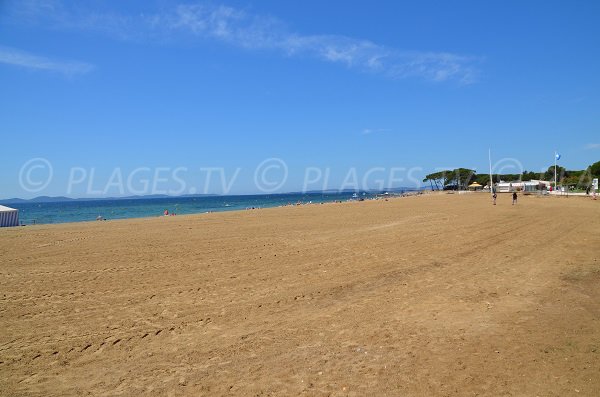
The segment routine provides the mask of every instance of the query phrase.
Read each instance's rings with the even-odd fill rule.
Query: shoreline
[[[415,191],[398,194],[390,194],[389,196],[378,198],[368,198],[362,201],[349,199],[345,200],[335,200],[320,202],[306,202],[293,204],[266,206],[254,208],[249,208],[223,209],[212,211],[178,214],[174,216],[157,215],[151,216],[142,216],[97,220],[89,220],[25,224],[13,227],[0,228],[0,232],[4,230],[55,225],[89,224],[106,223],[140,220],[171,218],[194,217],[204,216],[212,214],[245,212],[250,211],[255,211],[270,210],[278,208],[318,206],[332,204],[339,204],[362,203],[374,201],[396,200],[402,198],[436,196],[454,196],[475,195],[479,196],[484,195],[489,195],[489,192],[481,191],[433,191],[426,190],[422,191]],[[572,197],[585,198],[593,201],[592,195],[578,194],[540,194],[532,192],[527,194],[519,193],[519,197],[542,198],[567,198]],[[512,192],[498,192],[499,197],[512,194]]]
[[[415,193],[411,192],[393,194],[379,198],[370,197],[363,200],[342,198],[343,199],[330,199],[320,202],[301,202],[282,205],[278,204],[253,207],[228,209],[226,207],[215,210],[190,213],[177,214],[172,216],[159,215],[137,216],[121,218],[115,218],[111,219],[107,218],[101,220],[93,219],[76,221],[56,222],[22,224],[18,227],[26,227],[45,225],[59,225],[79,223],[84,223],[109,222],[140,219],[150,219],[166,217],[178,217],[194,215],[204,215],[214,213],[225,213],[243,211],[255,211],[267,209],[289,207],[321,205],[351,202],[378,201],[385,198],[392,199],[420,195],[427,194],[431,194],[432,192],[415,191]],[[60,203],[51,203],[53,204],[61,204]]]

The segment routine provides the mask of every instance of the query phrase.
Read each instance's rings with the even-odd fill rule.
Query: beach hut
[[[467,187],[471,190],[480,190],[484,187],[482,185],[476,182],[474,182]]]
[[[8,207],[0,205],[0,227],[18,226],[19,224],[18,210]]]

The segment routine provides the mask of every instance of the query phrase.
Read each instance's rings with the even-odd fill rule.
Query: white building
[[[18,210],[8,207],[0,205],[0,227],[18,226],[19,224]]]
[[[501,192],[512,192],[516,191],[529,192],[533,192],[547,190],[552,182],[537,180],[531,180],[529,181],[524,181],[508,182],[500,181],[496,186],[496,191],[500,193]]]

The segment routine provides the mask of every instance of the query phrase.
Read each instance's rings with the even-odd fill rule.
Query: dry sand
[[[600,396],[600,201],[578,198],[521,197],[518,206],[511,206],[509,195],[499,195],[499,205],[493,208],[488,195],[467,195],[433,195],[389,200],[133,220],[25,227],[0,230],[0,394],[7,396],[93,395],[97,396],[184,395],[295,395],[452,396],[457,395],[528,396]]]

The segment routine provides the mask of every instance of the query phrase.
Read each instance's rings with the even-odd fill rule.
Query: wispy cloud
[[[342,64],[350,68],[381,74],[394,79],[417,77],[436,82],[448,81],[452,80],[467,84],[475,81],[477,72],[475,65],[479,62],[478,58],[443,52],[430,52],[404,51],[386,47],[367,40],[348,37],[341,35],[304,35],[290,32],[282,21],[274,18],[251,14],[241,10],[226,6],[209,6],[202,4],[177,6],[173,12],[153,18],[153,24],[162,28],[190,33],[198,37],[210,38],[248,49],[258,49],[279,51],[288,56],[308,56],[317,58],[327,62]]]
[[[382,75],[391,79],[418,78],[434,82],[452,81],[467,84],[475,82],[478,74],[477,66],[482,58],[445,52],[421,51],[410,51],[389,47],[368,40],[333,34],[302,34],[291,31],[284,22],[274,17],[257,14],[229,6],[206,3],[180,4],[157,13],[130,15],[123,15],[112,12],[83,11],[79,8],[70,8],[56,0],[47,0],[40,5],[23,0],[27,7],[16,14],[25,15],[30,22],[37,18],[55,27],[98,31],[121,39],[167,39],[182,35],[202,40],[214,40],[248,50],[261,50],[276,51],[287,57],[311,57],[330,63],[340,64],[355,70]]]
[[[380,128],[366,128],[361,131],[362,136],[363,135],[368,135],[378,133],[388,132],[392,131],[390,129]]]
[[[8,47],[0,46],[0,63],[1,63],[37,70],[43,70],[61,73],[67,75],[83,74],[93,70],[93,65],[87,63],[74,61],[60,61],[36,55],[17,49]]]
[[[585,147],[585,149],[591,150],[596,149],[600,149],[600,143],[588,143]]]

